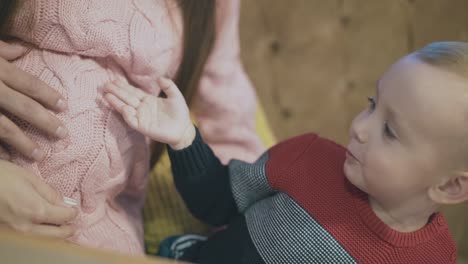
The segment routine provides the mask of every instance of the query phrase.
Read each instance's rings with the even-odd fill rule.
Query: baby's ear
[[[463,172],[457,172],[450,177],[445,178],[440,182],[438,184],[433,186],[428,190],[428,194],[431,200],[438,204],[456,204],[461,203],[468,200],[468,171]]]

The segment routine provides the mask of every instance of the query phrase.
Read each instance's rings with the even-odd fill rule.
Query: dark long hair
[[[183,28],[184,32],[183,37],[183,52],[182,61],[176,75],[175,82],[184,96],[188,104],[190,104],[197,89],[205,65],[214,43],[215,37],[215,10],[216,0],[177,0],[183,17]],[[158,160],[164,149],[164,144],[155,144],[152,153],[150,163],[152,167]]]
[[[175,82],[184,96],[188,104],[190,104],[194,94],[198,87],[203,70],[214,43],[215,35],[215,10],[216,0],[176,0],[182,13],[183,21],[183,47],[182,60],[175,78]],[[3,39],[8,38],[8,26],[9,18],[13,15],[17,2],[16,0],[0,0],[0,37]],[[152,154],[151,164],[154,164],[158,159],[162,151],[162,144],[157,144]]]
[[[0,36],[5,38],[5,34],[4,34],[7,30],[9,18],[11,17],[14,12],[14,8],[16,7],[16,0],[1,0],[0,3]]]
[[[215,35],[215,0],[177,0],[181,10],[184,21],[183,58],[177,74],[175,81],[184,96],[189,104],[197,88],[205,64],[213,46]]]

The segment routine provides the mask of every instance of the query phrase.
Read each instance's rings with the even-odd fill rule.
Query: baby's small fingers
[[[112,94],[107,94],[106,93],[105,98],[114,109],[120,113],[129,126],[133,128],[134,129],[138,129],[138,124],[139,126],[138,120],[136,116],[136,111],[133,107],[128,105]]]
[[[137,100],[142,100],[145,96],[149,95],[149,94],[121,80],[118,80],[114,82],[115,85],[122,89],[126,91],[130,94],[137,98],[139,99]]]
[[[113,83],[109,83],[111,84],[106,85],[106,90],[118,98],[123,102],[131,106],[137,108],[140,103],[140,99],[126,90],[120,87]]]
[[[122,101],[114,95],[110,93],[106,94],[105,93],[104,99],[110,104],[112,108],[122,114],[123,112],[123,108],[128,105]]]
[[[167,96],[169,98],[183,97],[183,96],[179,89],[176,85],[172,80],[167,78],[162,77],[158,79],[158,82],[162,90]]]
[[[136,115],[137,113],[135,109],[133,107],[129,106],[124,106],[122,109],[122,115],[127,124],[134,129],[138,129],[139,125],[138,119]]]
[[[123,107],[123,114],[125,115],[132,116],[136,116],[137,112],[136,109],[130,106],[127,105]]]

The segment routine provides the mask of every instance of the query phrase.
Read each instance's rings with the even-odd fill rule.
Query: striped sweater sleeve
[[[301,157],[305,151],[317,137],[315,134],[305,134],[307,135],[298,136],[280,143],[270,149],[266,152],[253,164],[234,160],[229,163],[229,172],[231,188],[237,207],[240,212],[244,212],[248,207],[256,202],[272,195],[278,192],[285,192],[289,183],[295,180],[284,176],[291,175],[285,172],[294,166],[294,162]]]
[[[283,188],[281,182],[287,183],[289,179],[284,179],[282,171],[292,166],[297,159],[317,136],[311,134],[294,138],[279,144],[263,154],[256,162],[251,163],[235,160],[230,161],[228,165],[223,165],[210,148],[203,140],[198,130],[193,144],[183,150],[175,151],[168,147],[174,176],[174,182],[186,205],[194,216],[207,223],[214,225],[223,225],[229,223],[233,216],[243,212],[256,202],[272,195]],[[273,172],[267,175],[267,170]]]
[[[273,189],[269,187],[268,182],[264,181],[265,177],[265,166],[268,159],[268,152],[266,152],[254,163],[249,163],[236,160],[230,161],[228,165],[223,165],[215,155],[212,150],[203,140],[197,128],[196,136],[192,145],[184,149],[176,151],[172,149],[168,146],[168,151],[171,162],[174,178],[175,185],[186,205],[192,214],[200,220],[212,225],[223,225],[228,223],[236,215],[243,212],[248,206],[257,201],[274,193]]]
[[[195,139],[191,145],[184,149],[176,151],[167,146],[169,156],[174,177],[174,182],[177,189],[192,215],[204,222],[215,226],[229,223],[230,219],[238,213],[236,208],[229,182],[229,174],[228,167],[220,162],[211,149],[203,140],[197,128]]]

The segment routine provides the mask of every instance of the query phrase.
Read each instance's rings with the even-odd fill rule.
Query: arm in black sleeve
[[[229,176],[229,168],[221,163],[207,144],[202,139],[197,128],[195,139],[191,145],[184,149],[176,151],[172,149],[168,146],[168,151],[171,162],[175,185],[191,213],[200,220],[212,225],[223,225],[228,223],[238,212],[231,188]]]

